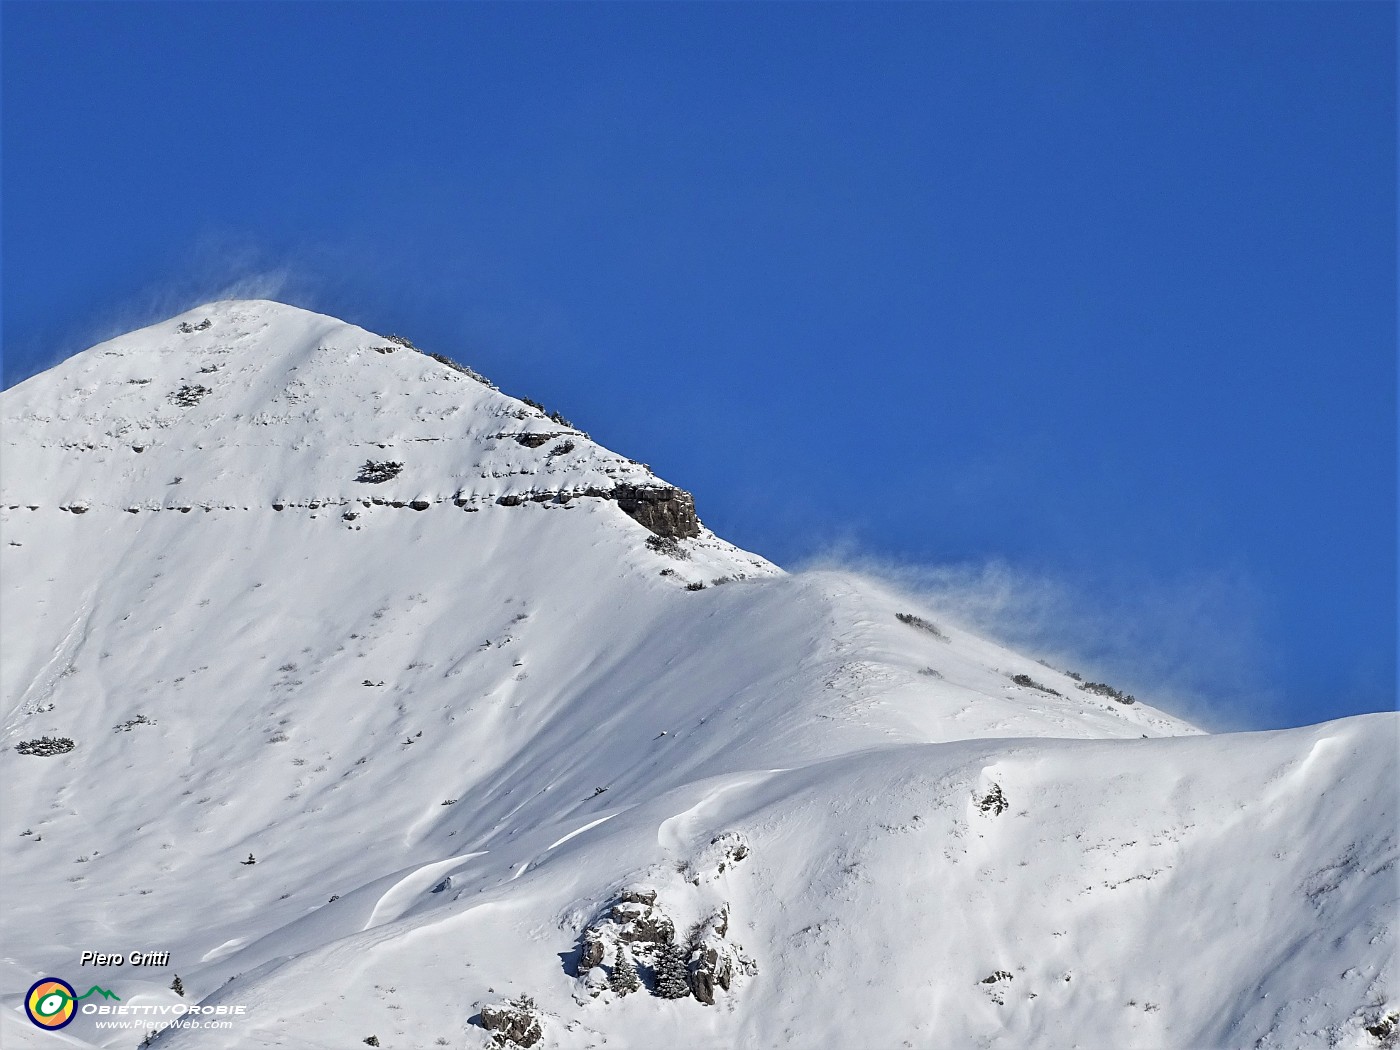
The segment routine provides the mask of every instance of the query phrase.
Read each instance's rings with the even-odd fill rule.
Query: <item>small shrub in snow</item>
[[[381,1045],[377,1035],[372,1035],[362,1040],[367,1046],[378,1047]]]
[[[1005,989],[1000,987],[1001,983],[1012,980],[1014,976],[1008,971],[999,969],[995,971],[979,983],[990,986],[987,990],[992,1001],[999,1006],[1005,1005]]]
[[[405,465],[401,462],[393,461],[379,461],[367,460],[363,465],[356,480],[365,483],[381,483],[386,482],[398,476]]]
[[[471,368],[445,355],[429,352],[425,355],[451,369],[495,390],[494,384]]]
[[[551,448],[548,454],[550,458],[568,454],[574,450],[575,446],[574,441],[566,440]]]
[[[446,355],[432,352],[425,352],[426,356],[451,369],[460,373],[464,374],[468,371],[463,365]]]
[[[682,547],[674,537],[664,537],[657,535],[649,535],[646,544],[649,549],[658,554],[681,560],[686,560],[690,558],[690,553]]]
[[[901,622],[931,634],[940,641],[949,641],[949,639],[937,625],[923,618],[911,613],[897,613],[896,618]]]
[[[1011,681],[1019,686],[1030,688],[1055,696],[1063,696],[1059,692],[1031,678],[1025,674],[1016,674],[1010,676]]]
[[[699,591],[705,589],[707,585],[702,581],[694,581],[687,584],[685,589],[688,591]]]
[[[411,349],[417,349],[415,345],[407,338],[396,334],[390,334],[384,337],[397,345]]]
[[[984,796],[977,800],[978,809],[983,813],[994,816],[999,815],[1009,808],[1009,803],[998,783],[993,783],[989,792]]]
[[[1090,682],[1080,682],[1079,688],[1084,691],[1110,698],[1121,704],[1128,705],[1136,703],[1136,698],[1104,683]]]
[[[195,332],[206,330],[212,326],[212,321],[207,318],[196,324],[191,324],[188,322],[183,322],[177,326],[177,330],[182,334],[189,334]]]
[[[559,412],[547,410],[542,404],[528,397],[521,397],[517,399],[544,415],[556,424],[574,429],[573,424]]]
[[[180,407],[191,407],[198,404],[204,397],[211,393],[211,389],[200,384],[185,384],[169,395],[169,400],[174,404]]]
[[[15,746],[16,751],[23,755],[31,755],[39,757],[49,757],[58,755],[74,750],[75,744],[71,738],[43,736],[32,740],[24,741]]]

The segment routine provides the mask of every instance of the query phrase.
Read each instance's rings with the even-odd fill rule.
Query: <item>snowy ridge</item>
[[[62,1045],[12,1008],[40,974],[76,977],[80,950],[170,950],[170,968],[104,973],[125,1002],[173,1003],[177,971],[191,1000],[248,1007],[232,1031],[169,1031],[156,1045],[176,1047],[409,1047],[490,1045],[481,1010],[514,995],[534,997],[546,1047],[1380,1047],[1395,993],[1396,716],[1379,714],[1285,732],[1208,736],[1144,702],[1123,703],[852,574],[787,574],[709,534],[660,538],[601,491],[671,486],[539,411],[387,338],[277,303],[216,303],[94,348],[0,396],[3,431],[3,811],[0,826],[8,906],[0,920],[0,1034],[6,1047]],[[664,927],[697,937],[691,967],[715,977],[712,1004],[607,988],[622,943],[652,985]],[[75,1046],[134,1046],[141,1033],[99,1031],[83,1017],[62,1033]],[[18,754],[16,744],[47,736],[73,739],[72,750],[49,757]],[[405,464],[386,482],[356,481],[366,459]],[[169,397],[190,384],[211,389],[187,407]]]

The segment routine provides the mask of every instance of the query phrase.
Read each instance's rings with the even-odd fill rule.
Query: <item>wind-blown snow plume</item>
[[[1215,730],[1258,729],[1269,725],[1278,697],[1266,684],[1268,661],[1257,625],[1260,617],[1258,591],[1240,574],[1196,575],[1171,581],[1115,575],[1072,581],[1064,575],[1021,567],[1004,560],[936,565],[893,560],[860,553],[853,544],[844,544],[803,561],[798,570],[847,571],[865,575],[935,609],[951,621],[1031,653],[1055,665],[1122,682],[1132,690],[1154,696],[1167,708]]]

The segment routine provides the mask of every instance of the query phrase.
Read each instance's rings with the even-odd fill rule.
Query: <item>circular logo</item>
[[[26,1014],[34,1024],[42,1028],[53,1030],[64,1027],[75,1018],[75,991],[71,985],[61,979],[46,977],[35,983],[28,991],[25,1001]]]

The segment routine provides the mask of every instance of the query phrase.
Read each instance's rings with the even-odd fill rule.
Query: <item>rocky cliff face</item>
[[[648,486],[620,485],[610,494],[623,512],[658,536],[669,538],[694,538],[701,534],[701,525],[696,514],[692,495],[684,490],[667,486]]]
[[[612,501],[630,518],[657,536],[674,539],[698,538],[704,529],[695,513],[693,497],[688,491],[658,483],[654,485],[619,485],[609,488],[591,486],[580,491],[566,489],[516,493],[500,497],[495,501],[502,506],[519,506],[529,502],[542,503],[551,502],[565,504],[578,498],[594,498]]]

